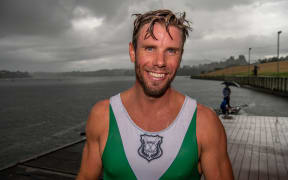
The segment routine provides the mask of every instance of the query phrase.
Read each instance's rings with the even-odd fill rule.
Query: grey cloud
[[[119,1],[104,1],[89,1],[83,0],[79,1],[67,0],[27,0],[23,1],[11,0],[0,0],[0,36],[2,35],[0,46],[0,69],[7,69],[18,70],[20,69],[32,71],[36,68],[43,70],[48,65],[52,71],[64,69],[69,66],[69,62],[93,61],[107,58],[123,54],[128,54],[128,47],[130,24],[127,20],[127,12],[128,5]],[[73,10],[77,7],[85,4],[96,16],[105,18],[102,25],[99,28],[101,32],[98,37],[90,37],[95,39],[95,43],[88,43],[84,41],[78,41],[77,36],[82,34],[67,34],[71,28],[70,23],[73,17]]]
[[[78,6],[87,8],[91,10],[95,15],[96,16],[100,17],[104,17],[107,21],[119,22],[125,18],[127,14],[129,5],[129,0],[104,0],[80,0],[75,4]]]
[[[262,4],[272,2],[270,3],[284,2],[287,0],[197,0],[189,1],[191,0],[186,0],[185,4],[193,10],[210,11],[219,11],[232,8],[238,6],[242,6],[249,5],[255,3],[257,4],[255,5],[261,6]]]
[[[69,17],[70,15],[59,4],[58,0],[0,0],[0,36],[6,36],[10,34],[30,34],[37,35],[35,34],[47,35],[51,34],[60,33],[66,29],[70,27]]]
[[[86,45],[81,43],[78,45],[76,41],[64,42],[55,41],[55,39],[38,39],[34,37],[30,38],[31,43],[26,44],[22,43],[18,45],[18,43],[5,45],[5,42],[0,45],[0,55],[1,53],[0,61],[1,69],[14,67],[19,62],[20,67],[28,67],[30,65],[35,64],[30,67],[37,67],[34,65],[38,64],[37,68],[38,67],[53,63],[58,63],[55,70],[61,66],[66,66],[65,63],[72,62],[80,62],[84,60],[87,62],[92,61],[99,59],[106,59],[112,57],[116,57],[120,55],[127,55],[127,61],[129,60],[128,55],[128,43],[124,43],[119,40],[119,42],[114,41],[100,42],[96,42],[93,44]],[[18,37],[17,41],[22,42],[28,39],[25,38]],[[28,69],[32,70],[33,68]]]
[[[61,48],[56,48],[50,49],[45,51],[53,53],[58,59],[62,59],[64,61],[74,61],[89,60],[93,60],[99,58],[106,58],[115,55],[127,54],[128,50],[128,46],[124,48],[123,46],[116,44],[118,45],[109,45],[109,48],[103,47],[99,47],[98,45],[88,46],[75,47]]]
[[[189,65],[190,62],[199,63],[201,59],[208,59],[216,61],[227,58],[232,55],[236,57],[240,54],[247,54],[247,47],[253,47],[253,58],[260,57],[275,53],[275,34],[270,37],[260,37],[246,35],[238,36],[232,34],[230,39],[225,36],[221,37],[205,38],[214,33],[221,35],[228,31],[237,32],[246,21],[246,19],[241,19],[241,24],[237,21],[236,17],[243,17],[240,13],[227,8],[243,5],[256,4],[251,0],[214,0],[206,1],[194,0],[187,6],[188,0],[173,2],[164,0],[160,1],[154,0],[126,0],[122,1],[118,0],[55,0],[0,0],[0,69],[39,71],[59,71],[82,70],[96,70],[102,68],[134,67],[129,62],[128,47],[128,43],[131,39],[133,19],[132,13],[142,13],[148,10],[166,7],[178,12],[187,11],[187,16],[192,18],[192,25],[194,29],[185,47],[184,59],[183,63]],[[89,10],[89,16],[103,19],[102,24],[92,29],[87,30],[81,27],[78,29],[71,25],[75,18],[86,19],[75,15],[75,9],[80,7]],[[281,34],[281,42],[282,52],[287,51],[285,38],[287,30],[283,28],[283,34]],[[230,18],[222,18],[223,12],[231,12]],[[260,3],[271,1],[273,3],[280,0],[264,0]],[[286,17],[284,7],[279,9]]]
[[[239,5],[244,5],[252,3],[256,0],[211,0],[194,0],[192,1],[187,1],[186,4],[193,10],[208,10],[212,11],[219,10],[223,10]]]
[[[219,39],[207,40],[193,40],[187,42],[184,54],[184,59],[190,60],[193,59],[199,59],[197,60],[204,59],[217,60],[217,61],[226,59],[231,56],[237,57],[241,54],[247,57],[248,52],[248,48],[252,47],[251,55],[251,59],[254,63],[258,59],[264,58],[266,56],[276,56],[276,41],[275,37],[269,36],[249,36],[240,39],[234,38]],[[288,53],[287,48],[285,51],[285,44],[287,44],[287,40],[283,38],[282,43],[281,53]]]
[[[141,13],[153,10],[158,9],[164,8],[164,4],[166,4],[162,1],[164,0],[138,0],[134,1],[132,1],[133,3],[132,2],[134,9],[132,10],[136,11],[133,13]]]

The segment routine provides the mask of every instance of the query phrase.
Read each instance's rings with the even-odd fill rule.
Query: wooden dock
[[[253,116],[233,116],[233,119],[229,120],[221,119],[226,130],[228,141],[228,151],[232,166],[235,179],[244,180],[275,180],[288,180],[288,117],[275,117]]]
[[[276,117],[254,116],[232,116],[232,119],[224,119],[220,117],[226,130],[228,141],[228,152],[232,164],[234,175],[236,180],[288,180],[288,117]],[[39,180],[46,180],[50,179],[57,180],[66,180],[75,179],[77,173],[80,165],[81,156],[82,150],[85,140],[84,140],[46,154],[20,163],[12,167],[0,171],[0,179],[7,180]]]

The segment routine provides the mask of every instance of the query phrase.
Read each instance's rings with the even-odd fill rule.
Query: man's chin
[[[144,91],[145,95],[149,97],[155,98],[159,98],[163,96],[165,93],[166,92],[162,92],[148,91]]]
[[[146,95],[150,97],[157,98],[161,97],[166,93],[170,86],[171,85],[166,85],[166,86],[160,89],[155,89],[147,87],[143,87],[143,88],[145,95]]]
[[[141,86],[146,96],[156,98],[162,97],[166,92],[169,89],[171,82],[169,79],[166,79],[166,81],[152,81],[146,78],[142,78],[145,76],[142,76],[139,72],[138,74],[136,70],[136,79]]]

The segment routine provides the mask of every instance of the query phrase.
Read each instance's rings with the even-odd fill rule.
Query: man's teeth
[[[150,75],[157,78],[162,78],[166,75],[165,74],[161,74],[152,72],[149,72]]]

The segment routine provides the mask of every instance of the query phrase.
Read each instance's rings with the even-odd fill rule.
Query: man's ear
[[[136,53],[133,45],[131,41],[129,44],[129,53],[131,62],[133,62],[134,64],[136,57],[135,58],[136,54]]]
[[[181,57],[179,65],[180,65],[181,61],[182,63],[182,59],[184,52],[184,48],[182,48],[181,53]]]

